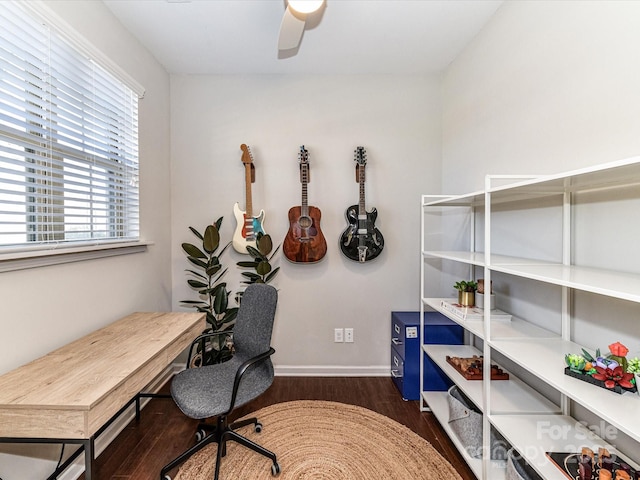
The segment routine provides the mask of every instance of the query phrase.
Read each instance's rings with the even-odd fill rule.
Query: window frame
[[[80,241],[66,241],[62,244],[52,243],[48,244],[8,246],[0,250],[0,272],[10,271],[107,257],[142,252],[147,250],[147,246],[153,243],[141,240],[141,223],[138,219],[138,239],[127,238],[120,240],[116,238],[104,240],[88,239]],[[45,2],[39,0],[31,2],[20,2],[20,6],[31,15],[51,29],[56,35],[69,44],[81,54],[89,59],[132,90],[139,100],[144,98],[145,90],[142,86],[126,72],[94,46],[54,12]],[[138,172],[141,159],[138,154]],[[141,208],[138,200],[138,215]],[[62,175],[65,168],[60,168]]]

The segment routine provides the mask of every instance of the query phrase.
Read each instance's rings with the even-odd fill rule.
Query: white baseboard
[[[293,365],[274,365],[274,372],[276,376],[298,376],[321,377],[385,377],[390,376],[390,369],[389,365],[377,366],[340,366],[308,365],[303,366]],[[173,364],[174,369],[172,373],[176,373],[186,368],[186,364]]]
[[[390,376],[390,370],[389,365],[379,366],[313,366],[277,365],[274,367],[276,376],[313,376],[318,377],[322,376],[327,377],[375,377]]]

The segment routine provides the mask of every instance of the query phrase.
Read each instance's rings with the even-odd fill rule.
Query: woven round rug
[[[270,405],[248,416],[256,416],[263,426],[262,433],[255,433],[252,426],[244,427],[237,432],[276,453],[282,473],[276,478],[283,480],[325,479],[338,480],[421,480],[462,479],[455,470],[435,449],[431,444],[408,428],[380,414],[358,406],[326,401],[295,401]],[[227,442],[227,454],[222,460],[220,474],[221,480],[271,480],[271,460],[233,442]],[[214,473],[217,444],[212,444],[197,453],[180,468],[175,480],[197,480],[212,479]]]

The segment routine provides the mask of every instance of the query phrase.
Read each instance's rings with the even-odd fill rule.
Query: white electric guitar
[[[253,164],[253,158],[250,150],[247,145],[241,144],[242,156],[242,162],[245,167],[246,210],[242,212],[237,201],[234,206],[234,215],[236,219],[236,228],[232,240],[232,244],[235,250],[242,254],[248,254],[247,246],[256,247],[256,236],[260,233],[264,234],[263,223],[265,214],[263,209],[259,215],[254,217],[252,210],[251,183],[255,182],[255,170]]]

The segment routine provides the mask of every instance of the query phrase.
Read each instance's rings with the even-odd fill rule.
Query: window
[[[2,70],[0,81],[0,252],[107,243],[139,240],[138,135],[138,95],[132,88],[83,52],[52,28],[44,24],[15,2],[0,2],[0,63]]]

